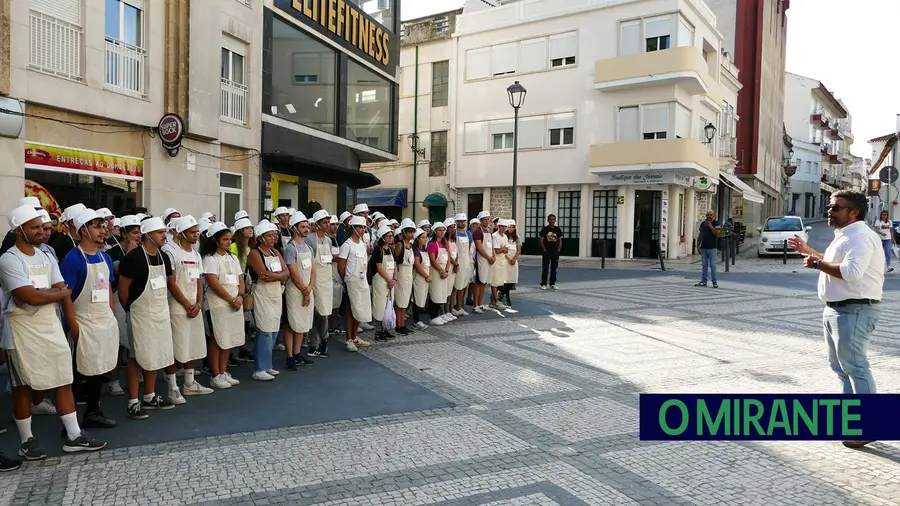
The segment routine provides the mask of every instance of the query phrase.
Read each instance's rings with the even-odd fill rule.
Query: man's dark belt
[[[842,307],[850,305],[871,305],[880,303],[880,300],[872,299],[847,299],[841,301],[827,302],[826,306],[831,308],[838,307]]]

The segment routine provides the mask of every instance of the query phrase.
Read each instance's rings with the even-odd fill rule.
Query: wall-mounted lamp
[[[409,135],[408,135],[407,139],[411,149],[414,154],[419,156],[423,159],[427,158],[425,148],[418,148],[419,136],[414,133]]]
[[[706,136],[706,140],[703,144],[711,144],[716,134],[717,129],[712,123],[708,123],[704,128],[704,135]]]

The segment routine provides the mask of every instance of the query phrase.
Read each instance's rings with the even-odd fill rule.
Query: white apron
[[[372,290],[372,316],[375,321],[383,321],[385,311],[388,300],[392,298],[392,291],[383,277],[376,271],[373,277]],[[392,254],[389,250],[383,257],[382,265],[389,278],[393,279],[395,270],[395,262]]]
[[[398,266],[398,276],[397,283],[394,290],[395,304],[398,308],[403,309],[408,308],[412,294],[413,288],[413,269],[414,271],[412,249],[405,244],[402,263]]]
[[[508,258],[498,257],[494,264],[491,266],[490,273],[490,283],[492,286],[499,287],[506,283],[506,273],[508,265]],[[507,246],[508,242],[507,237],[494,234],[491,238],[494,248],[499,249]]]
[[[76,347],[76,360],[77,370],[85,376],[97,376],[110,372],[116,367],[118,360],[118,324],[114,313],[110,306],[110,270],[105,260],[95,264],[88,263],[83,251],[79,248],[87,265],[87,275],[82,290],[73,302],[76,321],[79,327],[79,336]]]
[[[514,264],[507,264],[506,281],[508,283],[515,284],[518,282],[519,272],[519,266],[518,261]],[[516,242],[508,242],[508,252],[506,256],[508,263],[516,257],[520,245]]]
[[[229,302],[218,296],[214,291],[210,290],[207,298],[214,337],[218,345],[222,350],[226,350],[241,346],[245,343],[243,309],[234,310]],[[218,264],[218,280],[230,297],[236,297],[240,291],[239,279],[241,275],[240,266],[237,258],[228,253],[221,255],[214,253],[213,257]]]
[[[115,312],[114,312],[117,322],[119,333],[119,344],[124,347],[128,348],[129,344],[127,325],[127,314],[120,302],[117,294],[115,300]]]
[[[449,254],[445,248],[439,248],[439,252],[436,258],[438,268],[434,270],[431,283],[429,289],[429,293],[431,301],[440,304],[446,303],[449,295],[448,290],[449,282],[449,277],[443,280],[440,275],[440,270],[447,270],[447,266],[449,259]]]
[[[174,363],[174,353],[169,309],[167,301],[167,289],[165,265],[153,266],[149,264],[149,257],[141,245],[148,267],[148,278],[142,294],[133,302],[129,308],[133,350],[137,362],[144,371],[155,371],[169,366]],[[164,253],[159,252],[161,260]]]
[[[460,236],[458,234],[456,245],[457,245],[459,268],[455,278],[453,287],[457,290],[463,290],[467,289],[472,277],[473,262],[472,257],[472,246],[468,237],[464,235]]]
[[[201,359],[207,356],[207,344],[202,312],[194,318],[188,318],[187,310],[171,296],[169,303],[174,352],[175,359],[182,364]],[[174,263],[173,267],[176,285],[190,304],[203,303],[197,298],[198,286],[202,273],[202,257],[195,251],[185,252],[182,247],[176,244],[173,250]]]
[[[19,308],[11,299],[8,304],[7,322],[20,365],[20,374],[25,384],[38,391],[49,390],[73,383],[73,372],[70,347],[64,333],[61,322],[56,313],[55,303],[37,307]],[[37,266],[27,265],[29,277],[36,288],[49,288],[52,269],[50,264]]]
[[[362,251],[351,251],[351,253],[356,255],[355,263],[356,267],[355,272],[345,272],[347,293],[350,300],[350,304],[353,317],[356,321],[363,323],[369,323],[372,319],[372,311],[371,296],[368,282],[366,278],[367,258],[366,252]]]
[[[477,267],[478,277],[477,281],[483,284],[487,284],[490,283],[491,277],[491,265],[488,259],[477,253]],[[493,243],[493,239],[491,234],[485,233],[482,242],[482,247],[489,258],[494,258]]]
[[[315,304],[315,293],[311,291],[311,299],[309,305],[304,307],[303,302],[304,297],[302,293],[291,280],[287,283],[286,292],[286,298],[289,324],[293,331],[299,333],[307,333],[312,327]],[[297,256],[297,266],[300,277],[304,284],[308,285],[311,279],[313,264],[312,252],[308,251],[298,251]]]
[[[263,332],[279,332],[281,324],[283,284],[279,281],[267,282],[257,279],[253,293],[254,306],[253,315],[257,329]],[[277,273],[282,271],[281,262],[277,254],[273,256],[265,256],[261,250],[257,249],[262,258],[266,271]]]
[[[416,306],[420,308],[426,307],[428,299],[428,295],[429,285],[425,277],[422,277],[417,271],[414,273],[413,290],[413,301]],[[426,251],[421,251],[420,259],[423,269],[427,274],[431,275],[430,257]]]
[[[341,306],[343,299],[343,293],[344,287],[342,279],[340,277],[337,262],[332,261],[332,298],[332,312],[338,310]],[[331,250],[332,258],[337,258],[340,252],[340,249],[332,246]]]
[[[315,312],[321,316],[330,316],[333,310],[334,284],[331,278],[327,274],[332,267],[334,257],[332,253],[330,239],[326,237],[320,240],[317,236],[316,241],[317,245],[315,253],[316,269],[317,274],[316,283],[313,288],[313,299],[315,303]]]

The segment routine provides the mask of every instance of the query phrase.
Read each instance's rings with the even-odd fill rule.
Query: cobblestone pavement
[[[365,351],[367,356],[455,403],[451,408],[120,449],[29,464],[21,471],[0,476],[0,504],[122,505],[127,504],[320,504],[355,506],[396,505],[724,505],[888,505],[900,502],[900,443],[876,443],[858,452],[830,442],[641,442],[637,434],[637,393],[642,392],[836,392],[837,383],[826,363],[821,340],[820,305],[809,290],[727,281],[720,290],[693,288],[684,276],[659,275],[572,283],[555,292],[521,288],[513,296],[526,305],[536,304],[540,312],[498,314],[489,322],[473,317]],[[870,355],[876,378],[883,392],[900,392],[900,353],[898,292],[889,292]]]

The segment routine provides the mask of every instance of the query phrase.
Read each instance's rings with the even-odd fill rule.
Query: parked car
[[[808,234],[812,227],[804,225],[801,217],[793,216],[779,216],[775,217],[769,217],[763,227],[756,227],[760,234],[757,256],[761,257],[769,255],[782,255],[785,242],[788,238],[796,235],[806,241],[810,238]],[[788,246],[787,253],[791,255],[798,255],[800,254]]]

